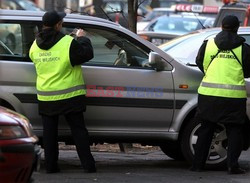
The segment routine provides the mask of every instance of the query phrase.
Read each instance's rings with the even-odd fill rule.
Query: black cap
[[[60,21],[66,16],[66,13],[63,12],[49,11],[45,13],[42,18],[43,25],[50,27],[52,27],[58,23]]]
[[[222,27],[223,29],[232,30],[239,27],[240,26],[240,22],[238,18],[236,16],[232,15],[228,15],[224,17],[222,21]]]

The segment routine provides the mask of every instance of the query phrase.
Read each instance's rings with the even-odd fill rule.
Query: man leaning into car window
[[[83,113],[86,109],[84,101],[86,92],[84,79],[82,73],[81,64],[88,61],[93,58],[93,49],[90,40],[85,36],[85,32],[81,29],[78,30],[76,34],[76,40],[72,37],[64,34],[60,32],[62,28],[63,18],[67,15],[64,13],[59,13],[55,11],[50,11],[45,13],[42,19],[43,26],[42,30],[37,36],[30,49],[29,55],[35,66],[37,75],[37,81],[36,85],[39,104],[39,113],[42,117],[43,127],[43,140],[45,155],[45,165],[47,173],[55,173],[60,171],[57,163],[59,154],[57,138],[58,122],[59,115],[64,115],[70,127],[80,161],[84,171],[89,173],[96,172],[95,161],[91,153],[90,148],[88,132],[85,126]]]
[[[226,129],[226,134],[228,138],[227,160],[228,174],[244,174],[245,170],[240,167],[238,161],[240,155],[243,147],[242,127],[245,122],[246,112],[246,101],[247,95],[244,77],[245,78],[250,76],[250,47],[245,43],[245,39],[237,34],[240,23],[237,17],[232,15],[227,15],[222,22],[222,31],[216,35],[216,37],[204,42],[199,51],[196,60],[196,62],[201,71],[205,74],[199,87],[198,92],[198,101],[197,120],[201,121],[201,125],[196,146],[195,147],[195,154],[191,171],[200,171],[204,170],[205,165],[209,152],[214,133],[218,124],[219,123],[224,125]]]

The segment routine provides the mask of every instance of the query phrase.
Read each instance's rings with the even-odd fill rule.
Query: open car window
[[[86,28],[86,26],[82,29],[87,33],[86,35],[91,41],[94,51],[94,58],[85,64],[88,65],[93,65],[108,66],[137,68],[150,67],[145,63],[148,63],[148,53],[144,50],[128,39],[118,32],[114,32],[107,30],[99,28],[92,28],[94,27]],[[65,26],[63,29],[63,33],[70,34],[76,26]]]

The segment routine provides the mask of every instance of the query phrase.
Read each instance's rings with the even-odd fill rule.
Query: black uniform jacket
[[[85,100],[85,96],[81,95],[83,96],[77,96],[72,98],[56,101],[38,101],[39,107],[39,113],[43,115],[57,115],[72,112],[86,111]],[[93,58],[93,49],[91,43],[91,42],[88,38],[84,37],[80,37],[76,39],[78,41],[74,40],[71,42],[70,49],[70,61],[72,66],[79,65],[83,63],[88,61]],[[47,50],[54,46],[59,40],[65,36],[63,33],[55,31],[55,30],[48,28],[50,29],[44,29],[37,35],[36,40],[38,47],[42,49]]]
[[[244,123],[244,121],[246,114],[246,99],[217,97],[201,95],[199,93],[198,98],[198,116],[200,120],[212,122],[229,123],[236,123],[240,124]],[[250,76],[250,48],[248,44],[244,43],[245,39],[237,35],[237,33],[226,31],[221,31],[215,38],[215,43],[219,49],[224,50],[228,50],[233,49],[241,45],[242,45],[242,65],[245,79]],[[196,63],[201,71],[204,72],[203,67],[203,62],[207,41],[204,41],[200,49],[196,58]]]

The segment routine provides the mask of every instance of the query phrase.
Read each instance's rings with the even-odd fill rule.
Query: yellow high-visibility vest
[[[240,46],[231,50],[223,50],[219,51],[219,50],[213,39],[208,40],[205,52],[203,66],[205,74],[201,83],[198,90],[198,93],[204,95],[223,97],[232,98],[246,98],[247,96],[243,70],[242,65],[242,46]]]
[[[32,45],[30,51],[29,55],[35,66],[37,74],[37,80],[36,84],[38,100],[43,101],[54,101],[66,99],[81,95],[85,95],[86,93],[85,84],[83,76],[81,67],[80,65],[72,67],[70,60],[70,46],[73,39],[71,36],[66,35],[52,47],[47,50],[40,49],[37,44],[35,39]]]

